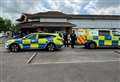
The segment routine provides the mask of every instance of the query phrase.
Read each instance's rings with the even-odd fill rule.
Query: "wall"
[[[116,28],[120,29],[120,20],[75,20],[71,19],[73,20],[68,20],[68,22],[70,22],[78,26],[74,27],[75,28]]]
[[[40,18],[40,22],[67,22],[67,19],[61,18]]]

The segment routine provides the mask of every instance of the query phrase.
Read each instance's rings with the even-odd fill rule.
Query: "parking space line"
[[[26,63],[27,64],[31,63],[31,62],[37,54],[37,52],[33,53],[33,54],[28,60]]]
[[[64,61],[62,62],[40,62],[42,63],[38,62],[32,63],[35,64],[70,64],[83,63],[98,63],[111,62],[119,62],[120,64],[120,59],[115,59],[117,60],[113,59],[114,60],[90,60],[78,61],[65,62]]]

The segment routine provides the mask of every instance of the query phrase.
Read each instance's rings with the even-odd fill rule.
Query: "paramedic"
[[[68,47],[68,39],[66,31],[65,33],[63,33],[64,42],[64,46],[67,47]]]
[[[74,29],[71,35],[70,34],[71,42],[71,47],[74,48],[75,43],[76,39],[76,35]]]

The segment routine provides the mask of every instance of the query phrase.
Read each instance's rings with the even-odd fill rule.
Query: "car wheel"
[[[89,46],[90,49],[95,49],[96,48],[96,44],[94,43],[90,43]]]
[[[86,42],[84,45],[85,48],[88,48],[88,44]]]
[[[12,44],[10,47],[10,51],[13,52],[18,52],[20,50],[19,45],[15,44]]]
[[[47,45],[47,50],[50,51],[54,51],[55,49],[55,45],[51,43]]]

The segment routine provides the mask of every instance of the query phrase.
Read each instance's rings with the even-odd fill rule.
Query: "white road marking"
[[[113,52],[119,54],[120,54],[120,51],[116,50],[116,51]]]
[[[110,60],[88,60],[76,61],[70,61],[66,62],[68,61],[58,62],[35,62],[31,64],[60,64],[73,63],[96,63],[109,62],[116,62],[120,63],[120,58],[116,58],[118,59]]]
[[[34,53],[33,54],[28,60],[26,63],[29,64],[37,54],[36,52]]]

